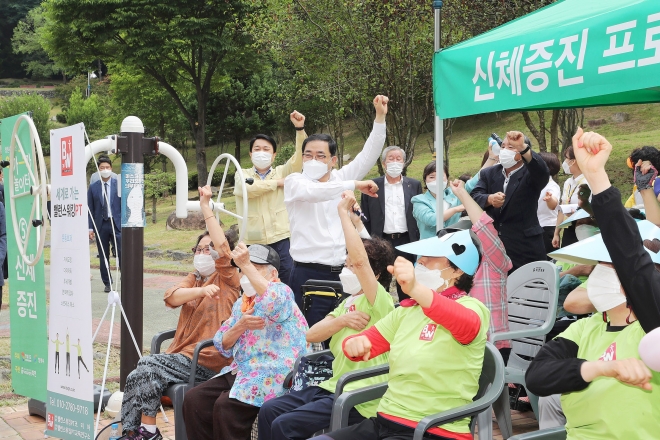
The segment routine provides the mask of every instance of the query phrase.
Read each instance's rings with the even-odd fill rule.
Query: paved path
[[[145,273],[143,281],[144,295],[143,346],[148,348],[154,334],[164,330],[175,328],[178,321],[179,311],[166,308],[163,301],[163,295],[166,290],[180,281],[184,277],[179,275],[166,275]],[[95,331],[107,307],[107,294],[103,292],[104,286],[100,278],[99,269],[91,269],[93,331]],[[6,337],[10,336],[9,323],[9,310],[3,307],[0,317],[0,337]],[[102,328],[97,337],[97,342],[107,342],[109,329],[110,313],[112,309],[110,307]],[[119,326],[120,312],[118,307],[115,313],[115,324],[113,332],[113,343],[119,345]],[[49,281],[50,273],[50,266],[45,266],[45,278]],[[47,289],[49,284],[47,280]]]

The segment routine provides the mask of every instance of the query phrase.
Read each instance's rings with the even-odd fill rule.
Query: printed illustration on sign
[[[122,171],[121,180],[122,188],[121,192],[122,206],[122,227],[138,227],[143,228],[145,224],[144,199],[144,173],[143,164],[130,163],[122,164]]]

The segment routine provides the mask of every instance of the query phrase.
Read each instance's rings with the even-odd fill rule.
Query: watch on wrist
[[[522,155],[526,154],[529,150],[530,151],[531,148],[528,144],[527,146],[524,150],[519,152]]]
[[[301,131],[305,129],[305,127],[303,126],[301,127],[294,127],[296,131]]]

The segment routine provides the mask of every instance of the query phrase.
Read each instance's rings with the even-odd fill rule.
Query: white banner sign
[[[51,228],[50,291],[48,373],[47,424],[48,435],[63,439],[93,439],[93,364],[90,262],[87,219],[88,215],[84,134],[84,124],[80,124],[51,131]]]

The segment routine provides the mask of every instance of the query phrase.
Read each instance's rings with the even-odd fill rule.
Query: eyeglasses
[[[211,249],[213,249],[209,246],[205,246],[207,247],[194,247],[191,249],[194,254],[198,254],[202,253],[206,254],[210,254]]]

